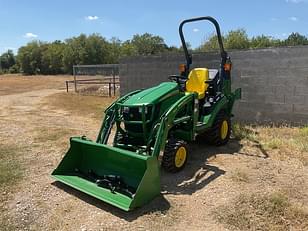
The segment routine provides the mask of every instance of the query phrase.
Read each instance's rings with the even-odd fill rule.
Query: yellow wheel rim
[[[175,166],[178,168],[182,167],[186,160],[187,153],[186,148],[182,146],[183,147],[180,147],[177,151],[175,155]]]
[[[220,135],[222,140],[226,139],[226,138],[228,134],[228,123],[225,119],[222,123],[220,131]]]

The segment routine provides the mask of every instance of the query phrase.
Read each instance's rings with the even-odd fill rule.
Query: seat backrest
[[[208,84],[204,82],[207,81],[209,78],[209,70],[206,68],[195,68],[191,70],[189,74],[188,79],[186,82],[186,91],[189,92],[194,92],[198,93],[198,99],[200,99],[204,98],[205,94],[206,89],[207,91]]]

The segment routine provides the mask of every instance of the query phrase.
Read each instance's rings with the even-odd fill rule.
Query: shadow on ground
[[[164,170],[161,170],[161,187],[162,193],[148,204],[142,207],[129,212],[123,211],[104,202],[90,196],[84,193],[74,189],[60,182],[55,182],[51,184],[73,195],[86,202],[112,214],[128,221],[132,221],[143,215],[155,212],[163,213],[163,214],[167,213],[170,208],[170,204],[164,195],[169,194],[176,194],[174,195],[185,194],[190,195],[199,190],[205,187],[210,183],[225,173],[225,171],[214,165],[208,164],[208,159],[219,154],[230,155],[236,154],[241,155],[252,156],[260,158],[266,158],[269,156],[260,144],[256,143],[255,146],[260,149],[262,156],[241,152],[242,146],[239,140],[235,139],[231,139],[227,145],[219,147],[208,146],[199,141],[194,142],[190,144],[190,157],[185,167],[181,172],[174,174],[165,172]]]
[[[146,205],[140,208],[138,208],[132,211],[126,212],[120,209],[95,198],[75,189],[68,186],[60,182],[57,181],[52,183],[53,186],[55,186],[60,189],[96,207],[112,214],[116,216],[126,220],[130,222],[134,220],[143,215],[152,213],[157,212],[164,214],[168,211],[170,207],[170,203],[166,200],[164,196],[162,195],[157,196],[156,198]]]
[[[236,140],[232,140],[225,146],[219,147],[215,147],[204,144],[199,141],[194,142],[189,145],[189,151],[190,155],[185,167],[182,171],[175,174],[172,174],[162,170],[161,174],[162,176],[162,194],[188,194],[190,195],[197,191],[201,189],[225,173],[225,171],[216,166],[207,163],[209,158],[218,154],[231,154],[238,153],[241,148],[240,143]]]
[[[162,194],[186,194],[190,195],[199,190],[205,187],[210,183],[219,177],[225,174],[225,171],[216,166],[212,165],[208,163],[208,159],[219,154],[230,155],[243,155],[251,157],[264,158],[264,159],[268,158],[268,154],[261,144],[257,141],[252,141],[252,146],[259,150],[261,154],[257,153],[247,153],[242,151],[242,145],[238,139],[231,139],[226,145],[218,147],[214,146],[210,146],[205,144],[199,140],[190,144],[190,157],[184,169],[180,172],[175,174],[171,174],[162,170]]]

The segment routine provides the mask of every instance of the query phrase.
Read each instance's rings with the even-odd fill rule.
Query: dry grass
[[[248,183],[249,181],[249,177],[246,171],[240,169],[236,169],[234,170],[236,171],[232,172],[231,179],[236,182],[243,182]]]
[[[71,93],[58,93],[53,95],[49,96],[44,99],[44,104],[52,108],[57,109],[65,110],[77,115],[86,116],[91,116],[97,119],[102,119],[104,109],[110,105],[116,98],[101,97],[97,96],[87,96]]]
[[[66,75],[58,76],[39,76],[41,75],[33,76],[24,76],[13,74],[9,75],[0,75],[0,95],[4,95],[21,93],[29,91],[45,89],[65,88],[65,80],[68,80],[72,79],[72,76],[64,76]]]
[[[41,127],[39,131],[37,128],[34,132],[35,133],[34,140],[35,143],[43,143],[47,141],[51,141],[52,142],[57,141],[63,138],[66,138],[72,136],[76,134],[76,130],[72,129],[56,127]]]
[[[243,230],[291,230],[306,230],[308,227],[308,211],[304,208],[291,203],[287,196],[279,192],[268,194],[258,194],[246,195],[242,194],[235,199],[232,203],[218,207],[214,212],[215,218],[220,222],[231,228],[235,228]]]
[[[293,127],[287,126],[253,126],[249,125],[233,124],[233,136],[237,139],[250,141],[256,143],[265,150],[269,152],[272,157],[276,157],[281,160],[284,160],[288,158],[295,158],[301,161],[305,166],[308,165],[308,128],[307,126],[300,128]]]
[[[80,131],[74,130],[76,129],[71,129],[63,127],[43,127],[45,126],[38,128],[33,131],[34,136],[33,137],[33,145],[32,143],[33,148],[37,148],[40,149],[45,146],[50,145],[55,145],[58,147],[64,149],[62,150],[68,149],[69,141],[69,137],[78,136],[80,136]]]

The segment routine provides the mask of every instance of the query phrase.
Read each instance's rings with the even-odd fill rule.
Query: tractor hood
[[[133,105],[135,106],[140,105],[155,104],[165,99],[175,95],[179,94],[179,91],[178,84],[174,82],[164,82],[159,85],[142,91],[129,97],[122,105],[129,106]]]

